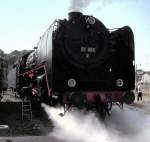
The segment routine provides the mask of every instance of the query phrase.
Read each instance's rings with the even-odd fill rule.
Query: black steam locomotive
[[[42,101],[49,103],[52,105],[59,103],[69,107],[74,106],[82,108],[84,107],[97,110],[104,116],[111,108],[113,102],[119,102],[122,104],[123,102],[132,103],[134,100],[134,94],[130,91],[134,89],[135,81],[134,50],[134,39],[132,30],[127,26],[113,30],[108,30],[101,21],[92,16],[84,15],[79,12],[71,12],[68,19],[54,21],[50,27],[48,28],[40,39],[38,46],[26,54],[21,58],[17,67],[17,89],[21,92],[29,91],[29,96],[33,102]]]

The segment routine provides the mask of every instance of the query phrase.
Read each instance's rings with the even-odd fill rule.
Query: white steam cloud
[[[72,11],[81,11],[88,6],[91,2],[96,1],[94,0],[70,0],[70,6],[69,10]]]
[[[72,11],[83,11],[83,9],[87,8],[90,4],[95,2],[96,1],[97,3],[98,9],[100,10],[104,8],[102,7],[107,7],[105,6],[115,3],[117,3],[128,2],[126,1],[131,2],[136,2],[139,0],[131,0],[133,1],[129,0],[69,0],[70,1],[70,5],[69,10]]]
[[[136,111],[135,109],[131,108],[126,108],[123,110],[117,109],[119,108],[114,108],[112,111],[112,115],[110,119],[111,120],[107,120],[104,122],[100,122],[100,121],[96,116],[94,113],[90,112],[89,113],[82,111],[83,112],[76,111],[67,113],[64,117],[59,116],[58,114],[64,110],[60,109],[52,108],[44,104],[42,104],[42,105],[50,119],[53,121],[55,127],[53,131],[50,135],[55,137],[66,142],[134,142],[132,141],[139,142],[150,142],[150,134],[149,136],[150,130],[150,118],[148,115],[141,111]]]

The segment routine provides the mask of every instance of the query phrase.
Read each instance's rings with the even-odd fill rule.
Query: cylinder
[[[82,13],[80,12],[71,12],[67,14],[69,15],[68,16],[69,20],[73,20],[80,19],[82,17]]]

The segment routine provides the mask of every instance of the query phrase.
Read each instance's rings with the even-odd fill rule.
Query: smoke
[[[90,3],[96,1],[94,0],[70,0],[70,5],[69,10],[72,11],[81,11],[89,5]]]
[[[131,1],[127,0],[68,0],[70,1],[70,5],[69,10],[72,11],[84,11],[82,10],[86,8],[92,3],[97,2],[96,6],[98,7],[98,10],[101,10],[105,7],[111,4],[118,3],[120,3],[125,2],[123,3],[128,2],[136,2],[140,0],[135,0]]]
[[[101,122],[96,116],[95,113],[90,112],[78,111],[77,110],[72,112],[67,113],[64,117],[60,117],[58,114],[63,111],[62,109],[58,108],[52,108],[44,104],[42,104],[42,106],[45,110],[48,116],[53,122],[55,127],[52,133],[50,133],[50,136],[54,136],[58,139],[63,140],[66,142],[121,142],[132,142],[130,141],[142,142],[140,141],[149,142],[150,140],[150,135],[149,137],[150,129],[150,117],[142,112],[143,111],[137,111],[131,107],[132,108],[127,108],[127,107],[123,110],[121,110],[115,107],[112,111],[112,115],[109,121],[108,118],[105,122]]]

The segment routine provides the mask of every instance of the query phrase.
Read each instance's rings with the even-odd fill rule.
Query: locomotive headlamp
[[[71,78],[71,79],[68,80],[68,86],[70,87],[74,87],[76,84],[76,80]]]
[[[91,16],[87,18],[87,22],[90,24],[95,24],[95,20],[96,21],[94,17]]]
[[[116,85],[119,87],[122,87],[124,83],[125,82],[121,79],[117,79],[116,81]]]

